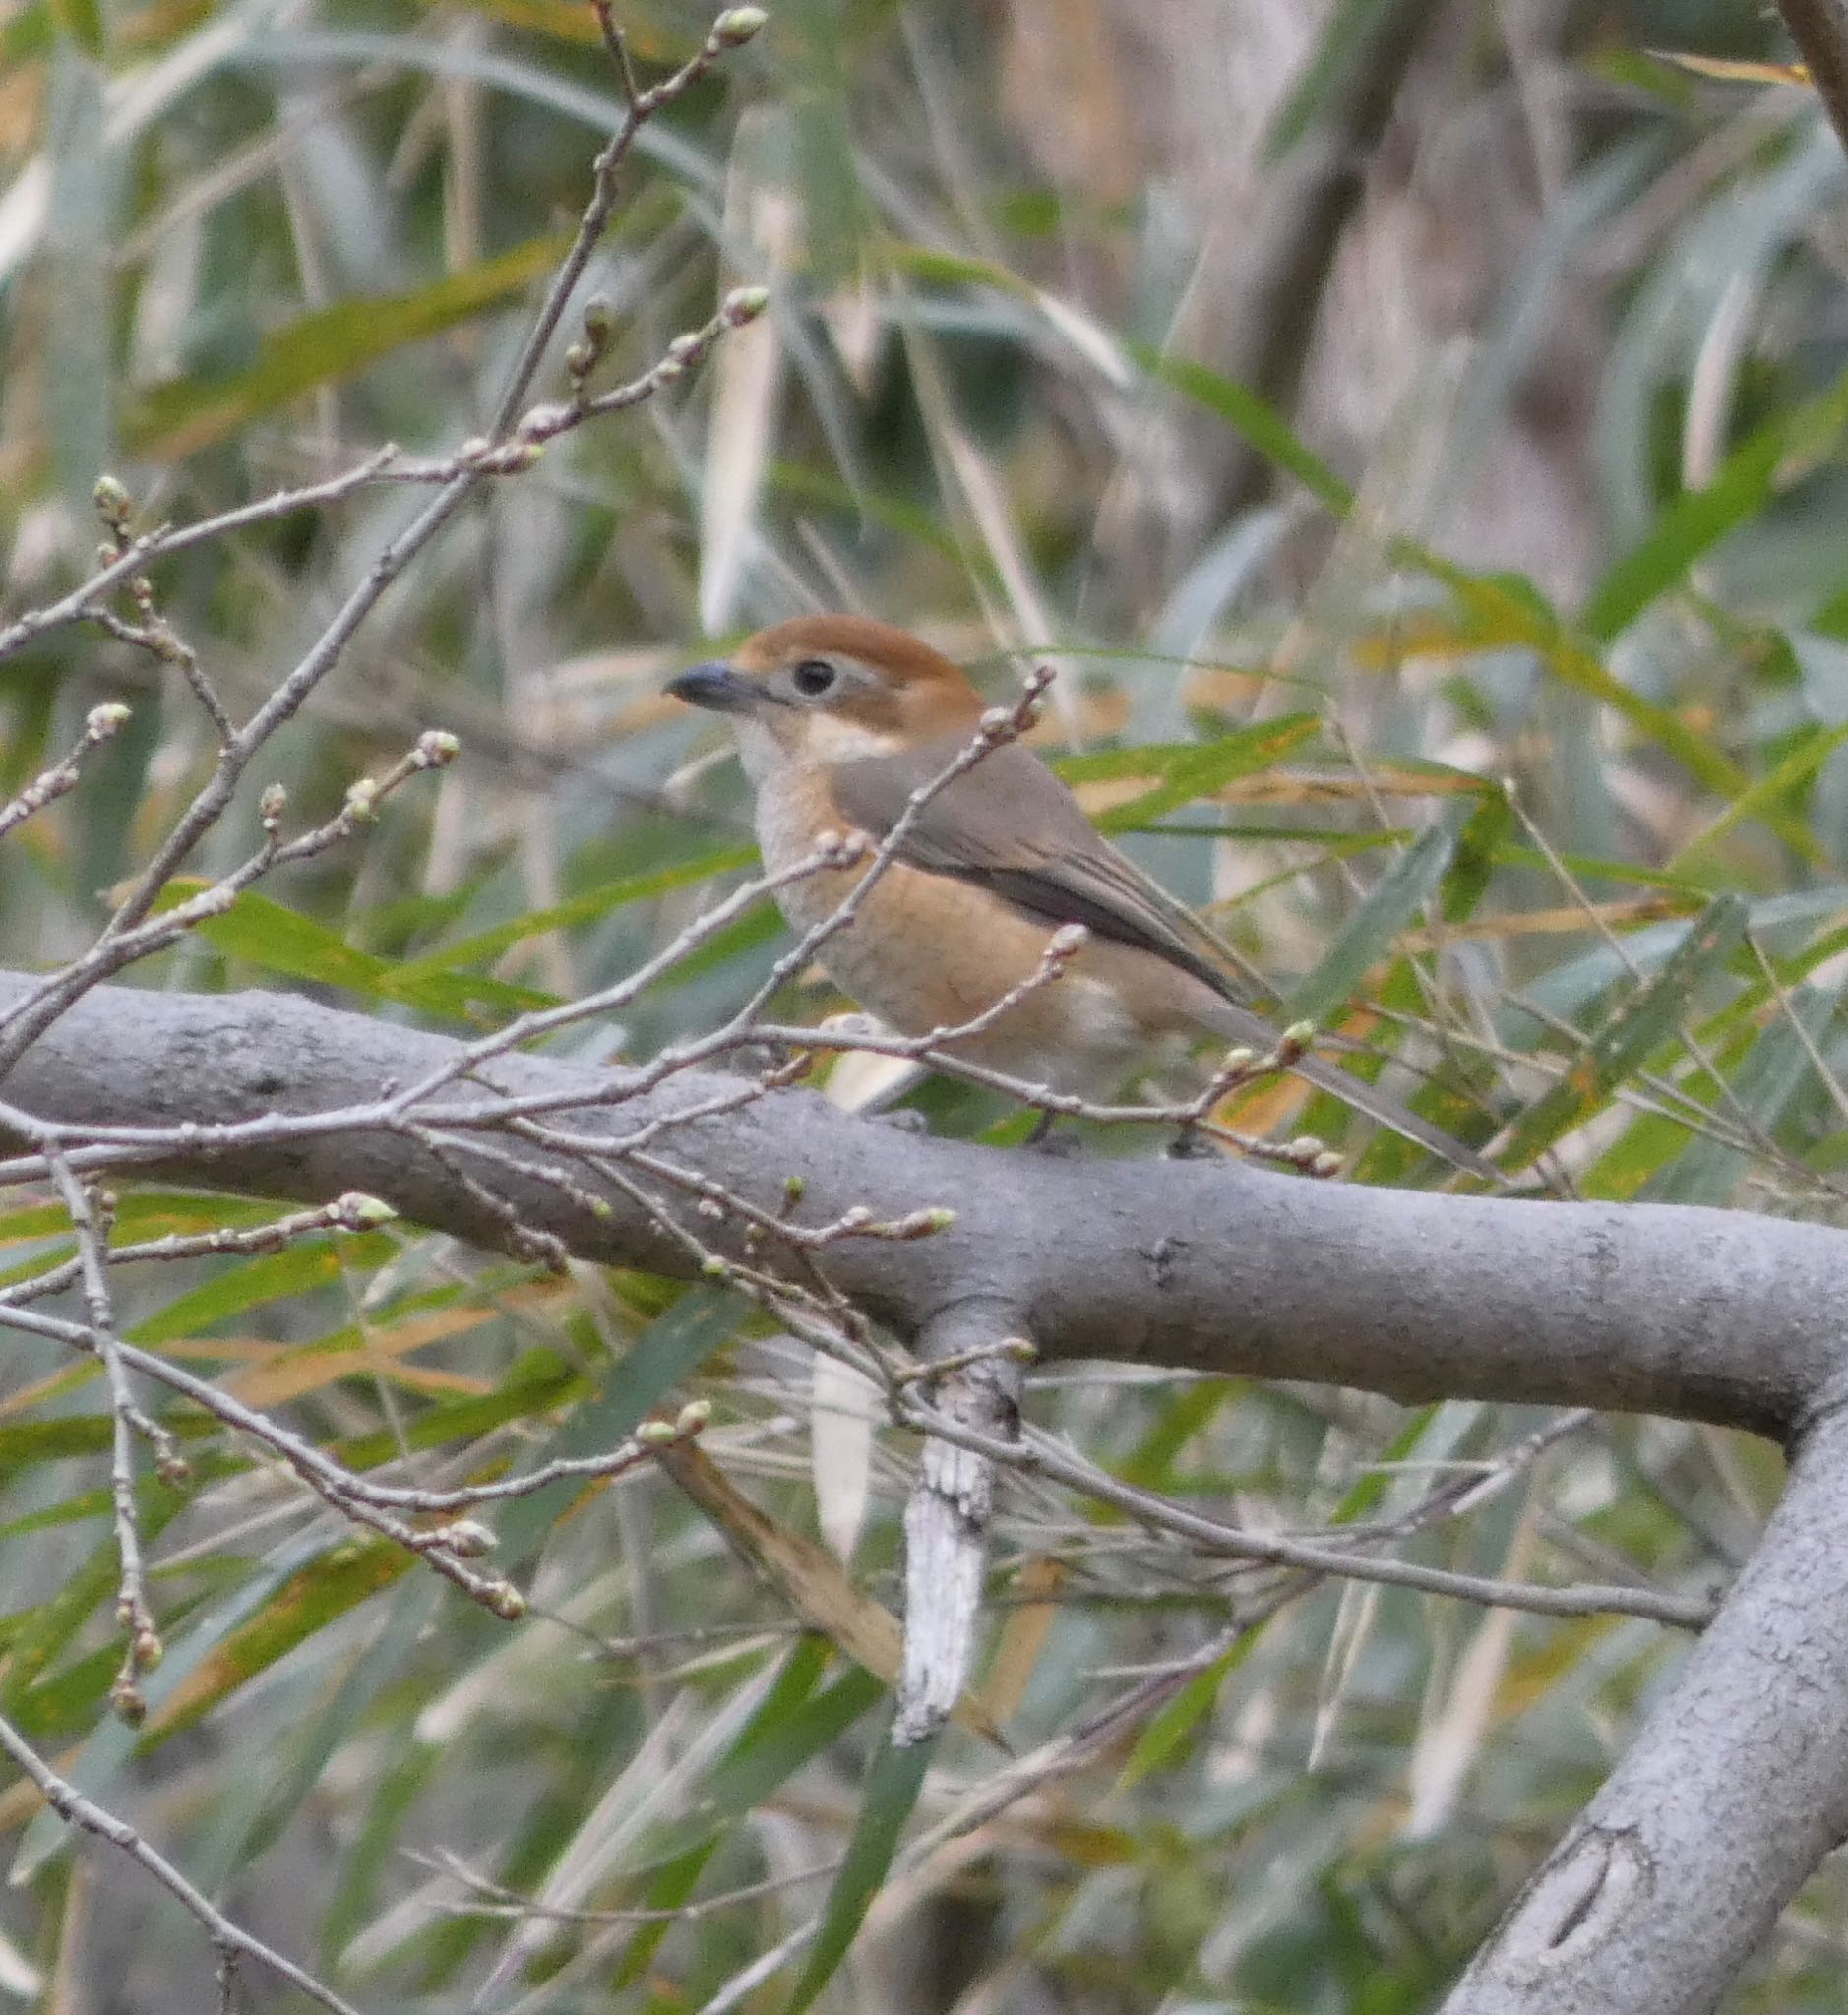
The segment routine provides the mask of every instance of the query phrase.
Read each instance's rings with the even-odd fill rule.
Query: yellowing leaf
[[[343,1543],[302,1568],[253,1617],[197,1666],[151,1718],[143,1740],[151,1743],[197,1722],[216,1705],[332,1621],[400,1579],[415,1562],[410,1552],[381,1539]]]
[[[1800,63],[1779,63],[1711,57],[1682,52],[1650,50],[1648,54],[1658,60],[1702,77],[1729,82],[1782,85],[1810,85],[1811,76],[1808,66]]]

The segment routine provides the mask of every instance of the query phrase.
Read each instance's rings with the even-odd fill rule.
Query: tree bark
[[[1234,1164],[1047,1159],[915,1136],[845,1114],[805,1090],[773,1091],[723,1115],[674,1120],[737,1083],[686,1071],[636,1097],[625,1075],[510,1054],[439,1092],[417,1115],[462,1146],[444,1158],[380,1115],[394,1094],[460,1057],[456,1041],[268,993],[201,998],[98,987],[37,1038],[0,1090],[0,1137],[24,1151],[52,1125],[68,1162],[315,1203],[360,1188],[419,1222],[489,1247],[519,1244],[509,1215],[585,1258],[686,1275],[697,1260],[636,1198],[613,1187],[597,1209],[594,1164],[567,1162],[492,1120],[508,1099],[559,1099],[547,1122],[617,1142],[659,1121],[648,1151],[770,1212],[785,1208],[790,1176],[803,1179],[796,1222],[819,1226],[861,1204],[883,1220],[938,1205],[958,1213],[939,1235],[908,1241],[843,1236],[818,1255],[832,1282],[902,1338],[1026,1334],[1046,1357],[1115,1359],[1244,1375],[1339,1382],[1413,1402],[1448,1395],[1653,1412],[1754,1430],[1799,1449],[1786,1498],[1714,1622],[1624,1760],[1455,1989],[1448,2015],[1692,2013],[1713,2007],[1788,1897],[1848,1827],[1848,1363],[1838,1312],[1848,1304],[1848,1234],[1727,1210],[1431,1195],[1312,1181]],[[727,1229],[697,1214],[697,1197],[628,1165],[667,1217],[724,1251]],[[0,974],[0,1008],[34,982]]]
[[[1716,1209],[1465,1197],[1319,1182],[1236,1163],[1035,1157],[904,1133],[793,1088],[726,1113],[671,1125],[651,1149],[770,1211],[781,1211],[788,1178],[803,1180],[794,1223],[820,1225],[860,1204],[884,1219],[937,1206],[957,1212],[947,1231],[912,1242],[845,1238],[828,1248],[824,1266],[836,1285],[905,1340],[978,1306],[998,1335],[1029,1334],[1042,1354],[1356,1385],[1411,1404],[1450,1396],[1645,1411],[1784,1435],[1844,1361],[1837,1311],[1848,1299],[1848,1236],[1831,1228]],[[198,997],[97,987],[37,1040],[0,1089],[0,1098],[82,1138],[91,1129],[147,1129],[106,1148],[110,1166],[150,1157],[163,1178],[315,1203],[355,1187],[377,1194],[415,1221],[505,1250],[510,1230],[439,1158],[374,1117],[382,1098],[456,1058],[454,1040],[266,992]],[[623,1075],[513,1053],[441,1094],[419,1117],[429,1126],[493,1109],[496,1099],[576,1096],[554,1122],[616,1139],[711,1099],[736,1081],[688,1070],[640,1098],[621,1098]],[[501,1159],[474,1168],[528,1227],[554,1235],[577,1256],[687,1276],[695,1261],[619,1191],[595,1214],[535,1172],[566,1164],[509,1131],[482,1132]],[[726,1236],[655,1181],[661,1207],[722,1251]],[[0,973],[0,1008],[33,983]]]
[[[1446,2015],[1696,2015],[1715,2008],[1800,1884],[1848,1832],[1848,1416],[1836,1409],[1821,1415],[1794,1460],[1786,1495],[1753,1557],[1664,1702],[1588,1807],[1541,1866],[1446,2004]]]

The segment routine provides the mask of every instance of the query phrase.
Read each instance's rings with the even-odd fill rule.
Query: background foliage
[[[1315,1016],[1449,1062],[1443,1116],[1559,1190],[1836,1215],[1842,1148],[1837,961],[1848,943],[1848,591],[1839,439],[1848,404],[1841,150],[1798,84],[1693,72],[1650,51],[1774,62],[1774,28],[1746,0],[1578,4],[785,0],[764,35],[646,132],[591,279],[616,313],[616,367],[642,369],[737,279],[770,285],[773,307],[683,388],[556,444],[425,555],[262,767],[311,822],[434,725],[461,737],[462,761],[394,800],[375,828],[248,897],[137,977],[193,991],[266,984],[462,1031],[608,983],[673,935],[750,845],[738,774],[658,688],[702,644],[811,605],[860,607],[911,623],[1006,681],[1009,650],[1056,654],[1050,741],[1095,812]],[[515,1503],[491,1522],[529,1616],[500,1622],[176,1406],[195,1481],[143,1488],[166,1655],[138,1734],[109,1717],[115,1575],[99,1382],[18,1337],[0,1369],[0,1707],[243,1920],[372,2007],[784,2007],[803,1961],[748,1993],[742,1970],[810,1919],[868,1805],[925,1834],[1004,1766],[981,1736],[953,1733],[920,1790],[878,1768],[886,1688],[802,1624],[822,1618],[730,1550],[725,1488],[850,1556],[856,1586],[889,1601],[913,1444],[717,1292],[516,1267],[396,1225],[137,1274],[121,1305],[131,1339],[170,1353],[351,1461],[439,1482],[611,1443],[662,1393],[713,1400],[705,1501],[662,1470]],[[620,104],[591,10],[567,0],[422,8],[381,0],[20,0],[0,14],[0,491],[9,613],[54,597],[90,565],[99,468],[129,484],[142,521],[193,519],[343,468],[384,440],[443,453],[480,426]],[[1537,1618],[1357,1584],[1303,1586],[1211,1558],[1078,1497],[1021,1483],[1005,1501],[987,1693],[1024,1753],[1243,1618],[1227,1656],[1031,1778],[992,1821],[900,1862],[831,1992],[843,2007],[1367,2011],[1427,2008],[1603,1770],[1679,1647],[1635,1618]],[[1354,1527],[1500,1462],[1501,1493],[1407,1539],[1408,1557],[1484,1573],[1706,1591],[1743,1556],[1778,1477],[1762,1445],[1665,1422],[1582,1423],[1523,1466],[1536,1411],[1067,1370],[1035,1379],[1032,1411],[1123,1479],[1261,1527]],[[211,766],[211,727],[171,672],[91,629],[59,630],[0,664],[0,796],[27,783],[108,699],[135,712],[73,796],[6,840],[0,942],[15,966],[70,957]],[[209,1958],[184,1916],[65,1837],[18,1781],[0,1790],[15,1886],[0,1905],[0,1992],[56,2009],[195,2007]],[[159,603],[244,716],[418,500],[387,487],[163,561]],[[647,1053],[744,999],[780,941],[763,909],[574,1054]],[[1825,1871],[1794,1910],[1738,2006],[1832,2010],[1843,1992],[1840,1875]],[[120,1239],[262,1222],[276,1211],[144,1190],[120,1196]],[[70,1252],[64,1213],[40,1193],[0,1215],[6,1280]],[[655,0],[623,13],[645,76],[696,47],[708,18]],[[940,1128],[1016,1135],[1002,1104],[942,1084],[916,1095]],[[688,1922],[516,1913],[650,1910],[770,1882]],[[188,866],[210,877],[249,848],[250,804]],[[1339,1113],[1270,1101],[1245,1120],[1339,1132]],[[811,978],[788,1005],[810,1019],[838,1005]],[[1385,1142],[1363,1173],[1411,1172]]]

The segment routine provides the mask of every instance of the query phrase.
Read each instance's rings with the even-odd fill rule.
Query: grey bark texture
[[[1446,2005],[1452,2015],[1599,2015],[1626,2008],[1649,2015],[1700,2015],[1716,2006],[1796,1889],[1848,1831],[1848,1419],[1839,1407],[1820,1416],[1794,1460],[1786,1494],[1758,1547],[1666,1700],[1590,1804],[1535,1875]]]
[[[860,1203],[883,1218],[947,1204],[958,1215],[941,1235],[908,1243],[847,1238],[823,1259],[832,1282],[905,1340],[1023,1333],[1049,1358],[1097,1358],[1362,1387],[1409,1402],[1453,1395],[1649,1412],[1750,1429],[1797,1446],[1790,1488],[1755,1557],[1628,1755],[1454,1990],[1448,2015],[1549,2012],[1684,2015],[1715,2006],[1791,1893],[1848,1827],[1848,1445],[1840,1310],[1848,1304],[1848,1234],[1741,1212],[1457,1197],[1320,1183],[1232,1164],[1050,1160],[904,1134],[794,1089],[667,1129],[651,1149],[772,1210],[792,1174],[804,1179],[800,1220],[820,1224]],[[185,1149],[144,1164],[167,1178],[312,1203],[360,1188],[420,1222],[487,1246],[506,1246],[509,1226],[445,1163],[366,1112],[457,1055],[452,1040],[273,994],[193,997],[106,988],[92,992],[36,1040],[0,1089],[6,1108],[63,1129],[74,1162],[90,1130],[113,1130],[116,1168],[191,1122]],[[613,1137],[710,1099],[727,1081],[686,1072],[620,1104],[621,1075],[509,1054],[420,1110],[427,1124],[517,1095],[582,1099],[552,1122]],[[473,1173],[534,1226],[588,1259],[687,1273],[688,1253],[617,1191],[604,1217],[519,1165],[542,1165],[546,1151],[503,1130]],[[32,982],[0,974],[0,1008]],[[692,1202],[661,1198],[692,1225]]]

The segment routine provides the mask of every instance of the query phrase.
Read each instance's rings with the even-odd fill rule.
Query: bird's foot
[[[1175,1161],[1216,1160],[1220,1158],[1219,1151],[1203,1133],[1192,1126],[1183,1126],[1163,1151],[1163,1158]]]
[[[1077,1156],[1080,1148],[1078,1137],[1072,1133],[1059,1133],[1055,1131],[1058,1116],[1052,1112],[1041,1110],[1022,1144],[1027,1150],[1056,1159],[1068,1159]]]

